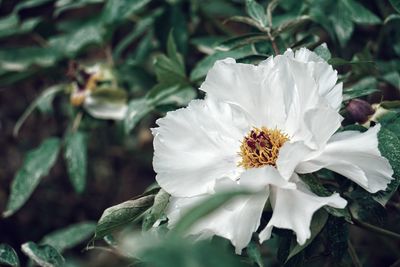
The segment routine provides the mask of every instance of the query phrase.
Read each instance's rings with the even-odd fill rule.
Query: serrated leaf
[[[24,160],[23,166],[20,168],[15,176],[11,186],[11,190],[6,209],[3,214],[4,217],[8,217],[15,213],[28,199],[39,183],[41,178],[46,175],[47,175],[57,158],[60,146],[60,140],[57,138],[48,138],[37,148],[28,152]]]
[[[321,209],[314,213],[310,226],[311,234],[311,236],[306,241],[303,245],[299,245],[298,243],[293,247],[291,249],[287,259],[286,258],[286,262],[290,260],[293,257],[305,249],[315,238],[321,231],[325,225],[327,221],[328,217],[328,213],[326,212],[322,209]]]
[[[314,49],[314,52],[319,56],[326,61],[329,61],[327,60],[331,59],[331,54],[328,48],[326,43],[324,43],[318,46],[318,47]]]
[[[64,85],[59,84],[61,85],[55,85],[48,88],[43,91],[42,92],[27,108],[18,120],[15,125],[13,131],[13,136],[17,136],[20,129],[24,122],[35,109],[35,108],[39,108],[42,111],[47,111],[51,108],[52,102],[55,96],[60,92],[64,90]]]
[[[267,26],[268,21],[267,20],[267,16],[265,10],[265,8],[254,0],[246,0],[246,10],[249,16],[255,20],[262,26],[264,27]]]
[[[165,191],[165,190],[161,189],[160,190],[156,195],[154,199],[154,203],[150,210],[146,215],[143,220],[142,229],[146,230],[146,231],[150,229],[158,219],[160,219],[164,212],[164,211],[168,204],[170,195]]]
[[[85,188],[86,183],[87,165],[87,144],[86,135],[81,132],[74,132],[67,135],[65,139],[65,144],[64,157],[66,161],[67,169],[70,180],[74,188],[77,193],[82,193]]]
[[[53,247],[61,253],[65,250],[73,247],[81,243],[86,240],[93,235],[96,225],[96,223],[92,222],[84,222],[80,223],[74,224],[62,229],[53,232],[46,235],[40,242],[41,245],[49,245]]]
[[[61,254],[54,248],[52,246],[46,245],[38,245],[33,242],[26,242],[28,243],[24,243],[21,247],[22,252],[23,252],[32,260],[38,265],[44,267],[59,267],[64,265],[65,261]]]
[[[389,130],[385,128],[381,128],[378,134],[379,145],[379,149],[382,155],[389,160],[389,162],[392,167],[394,171],[393,179],[388,186],[386,190],[377,193],[373,195],[374,200],[375,200],[384,206],[397,190],[400,184],[400,140],[396,134]]]
[[[344,6],[349,12],[351,14],[351,18],[354,22],[362,24],[377,24],[381,23],[381,21],[379,17],[378,17],[373,13],[355,0],[340,0],[343,2]]]
[[[10,246],[6,244],[0,244],[0,264],[16,267],[20,265],[19,261],[18,256],[14,249]]]
[[[125,225],[133,221],[142,214],[153,205],[155,195],[147,195],[133,200],[129,200],[120,204],[111,207],[106,209],[103,213],[97,224],[95,232],[95,238],[99,239],[109,234],[113,231],[120,227]]]

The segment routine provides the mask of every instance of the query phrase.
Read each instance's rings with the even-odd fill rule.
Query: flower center
[[[276,161],[278,157],[279,150],[285,142],[289,140],[288,136],[277,129],[270,129],[263,127],[259,128],[253,128],[246,137],[245,136],[240,147],[240,151],[239,154],[242,159],[238,165],[246,169],[262,167],[262,166],[269,165],[276,166]]]

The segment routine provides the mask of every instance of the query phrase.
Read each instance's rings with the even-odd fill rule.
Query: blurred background
[[[197,90],[208,70],[217,59],[232,57],[241,62],[256,63],[273,54],[273,47],[259,28],[250,22],[245,2],[240,0],[30,0],[23,1],[1,0],[0,8],[0,211],[6,210],[12,181],[23,164],[27,152],[36,148],[50,137],[65,139],[69,132],[79,131],[84,134],[86,170],[75,182],[66,156],[61,152],[48,174],[43,174],[40,182],[24,205],[10,217],[0,219],[0,243],[7,243],[16,249],[24,267],[28,259],[18,250],[22,243],[29,241],[39,242],[47,233],[84,221],[96,222],[105,209],[138,195],[155,182],[152,166],[152,137],[150,128],[155,126],[155,120],[171,110],[184,106],[192,99],[203,96]],[[365,111],[354,101],[350,110],[346,108],[353,98],[359,98],[371,104],[386,100],[399,100],[400,78],[400,5],[398,1],[378,0],[362,1],[358,0],[281,0],[275,4],[271,21],[278,49],[282,52],[289,48],[307,47],[313,50],[325,42],[331,53],[326,57],[338,69],[345,84],[345,101],[343,111],[347,123],[365,120]],[[105,90],[100,103],[113,102],[117,94],[120,105],[126,106],[129,119],[109,119],[72,100],[80,91],[85,91],[89,77],[94,74],[87,68],[94,65],[101,66],[111,72],[111,85],[96,83],[92,92],[101,87]],[[354,232],[356,247],[365,266],[391,266],[399,256],[399,244],[354,228],[349,229]],[[117,255],[99,250],[84,251],[87,241],[63,253],[72,266],[126,266],[130,263]],[[386,210],[390,215],[382,224],[399,232],[400,196],[396,193]],[[265,9],[270,1],[258,1]],[[60,90],[52,91],[53,86],[60,86]],[[271,264],[280,265],[272,259]]]

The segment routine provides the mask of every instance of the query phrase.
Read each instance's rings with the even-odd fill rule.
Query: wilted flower
[[[245,188],[259,193],[248,196],[241,196],[201,220],[192,227],[190,234],[198,234],[204,237],[217,235],[230,239],[238,254],[249,242],[253,233],[258,229],[265,204],[269,200],[274,211],[267,225],[259,234],[261,242],[269,238],[273,227],[293,230],[296,234],[298,243],[303,245],[310,236],[310,223],[314,212],[325,205],[337,208],[344,208],[347,202],[336,193],[328,197],[320,197],[311,192],[307,185],[298,176],[325,168],[345,176],[372,193],[386,188],[391,179],[393,172],[388,160],[382,157],[378,149],[379,124],[364,133],[349,131],[335,133],[341,125],[342,118],[338,112],[342,99],[342,83],[337,84],[337,72],[320,57],[306,49],[301,49],[295,53],[290,49],[283,55],[269,58],[258,65],[240,64],[229,58],[215,63],[199,90],[206,92],[206,100],[194,100],[185,108],[170,112],[165,117],[157,121],[158,128],[153,129],[155,153],[153,163],[159,185],[172,195],[167,212],[171,228],[185,211],[210,194],[232,188]]]
[[[125,91],[117,88],[116,80],[110,68],[104,65],[98,64],[92,66],[83,68],[79,68],[79,66],[74,65],[74,70],[69,72],[69,76],[73,79],[73,83],[70,86],[71,89],[70,102],[73,106],[83,106],[87,112],[96,118],[103,119],[109,119],[120,120],[124,118],[127,110],[126,97]]]

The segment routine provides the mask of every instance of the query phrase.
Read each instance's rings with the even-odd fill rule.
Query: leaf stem
[[[82,119],[83,115],[83,113],[81,112],[79,112],[74,119],[72,127],[72,132],[76,132],[78,129]]]
[[[358,257],[354,247],[349,239],[348,244],[348,251],[353,263],[355,267],[362,267],[362,265]]]
[[[400,234],[384,229],[361,221],[353,217],[352,219],[356,226],[363,228],[372,232],[373,232],[389,237],[400,240]]]

